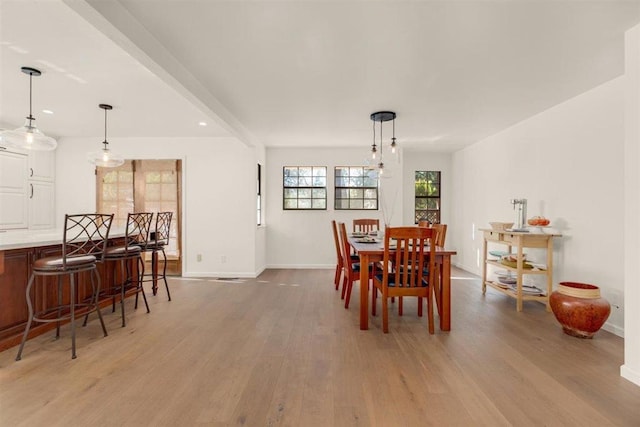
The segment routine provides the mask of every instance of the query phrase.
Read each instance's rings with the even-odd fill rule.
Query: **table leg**
[[[440,286],[442,309],[440,313],[440,329],[444,331],[451,331],[451,318],[450,320],[451,312],[450,302],[451,296],[450,288],[451,278],[451,261],[450,256],[443,256],[442,263]]]
[[[365,254],[360,254],[360,266],[362,267],[360,270],[360,327],[361,330],[368,330],[368,297],[369,271],[368,267],[369,263],[369,256]]]

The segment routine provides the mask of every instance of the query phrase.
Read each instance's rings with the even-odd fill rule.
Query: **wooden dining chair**
[[[436,242],[436,246],[443,247],[445,246],[446,237],[447,229],[447,225],[445,224],[433,224],[432,227],[433,228],[437,231],[437,235],[435,240]]]
[[[434,228],[418,227],[391,227],[386,229],[382,271],[374,276],[374,281],[372,313],[375,316],[375,297],[378,289],[382,295],[382,325],[384,333],[388,333],[388,299],[394,297],[403,297],[414,296],[418,298],[418,315],[422,317],[422,298],[427,298],[427,312],[429,333],[434,334],[433,293],[433,285],[435,281],[435,245],[424,244],[435,237],[435,232]],[[393,242],[395,247],[390,246]]]
[[[343,253],[344,248],[343,247],[339,236],[338,227],[336,221],[332,219],[332,229],[333,233],[336,252],[337,262],[334,281],[336,290],[340,289],[339,288],[340,282],[344,269],[344,259],[345,255]],[[349,255],[353,264],[359,262],[359,256],[355,255]]]
[[[380,230],[380,223],[379,219],[353,219],[353,232],[357,232],[368,233]]]
[[[345,301],[345,308],[348,308],[352,289],[353,283],[360,280],[361,265],[358,261],[360,257],[348,255],[346,254],[350,254],[350,245],[349,243],[345,224],[341,221],[338,225],[343,249],[342,253],[344,262],[344,276],[341,296]],[[369,277],[373,277],[373,273],[372,266],[368,266],[370,274]],[[359,286],[363,286],[362,282]],[[368,286],[368,284],[364,284],[364,286]]]

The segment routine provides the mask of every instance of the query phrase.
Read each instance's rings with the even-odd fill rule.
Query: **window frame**
[[[416,170],[414,173],[414,218],[415,224],[422,220],[427,220],[433,223],[440,223],[442,218],[442,212],[441,208],[442,204],[442,171],[426,170]],[[418,195],[417,187],[419,183],[418,176],[419,173],[424,174],[427,184],[437,186],[437,195]],[[428,178],[429,174],[437,174],[437,181],[429,183]],[[418,209],[418,202],[424,200],[425,200],[426,209]],[[428,207],[430,199],[431,200],[435,201],[437,207],[431,209]],[[436,219],[436,221],[432,221],[431,219]],[[435,218],[431,215],[435,215]]]
[[[380,209],[379,176],[375,173],[375,186],[365,186],[365,179],[372,179],[369,174],[376,170],[373,168],[362,166],[334,166],[334,210],[346,211],[350,210],[367,211],[376,211]],[[362,190],[362,198],[358,197],[351,197],[351,192],[349,191],[349,197],[339,197],[342,190],[353,190],[351,189]],[[362,208],[351,207],[351,200],[362,200]],[[375,190],[375,199],[365,197],[366,190]],[[375,200],[375,207],[365,208],[365,200]],[[349,200],[349,208],[339,207],[338,201]],[[338,175],[338,169],[349,169],[349,175],[345,177],[344,175]],[[345,178],[349,179],[349,185],[339,185],[337,180]],[[362,186],[354,185],[350,185],[356,179],[362,178],[363,182]],[[352,169],[361,169],[362,173],[359,175],[351,175]]]
[[[286,211],[301,211],[305,210],[312,211],[316,211],[327,210],[327,200],[328,196],[327,179],[327,166],[318,166],[297,165],[293,166],[283,166],[282,175],[282,186],[283,190],[282,195],[282,209]],[[306,175],[300,175],[300,169],[311,168],[311,175],[308,175],[312,185],[287,185],[287,179],[297,178],[300,184],[300,177]],[[287,207],[287,200],[293,200],[297,200],[296,206],[299,206],[301,200],[310,200],[310,207]],[[300,190],[310,190],[310,198],[304,197],[300,199],[299,194]],[[296,189],[297,194],[295,198],[291,197],[287,197],[287,189]],[[324,189],[324,197],[314,197],[314,190]],[[314,185],[314,178],[324,178],[324,185]],[[324,207],[314,207],[314,200],[324,200]],[[298,175],[287,175],[285,170],[296,168]],[[324,175],[313,173],[317,170],[324,170]]]

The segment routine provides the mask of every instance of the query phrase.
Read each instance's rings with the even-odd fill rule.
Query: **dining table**
[[[437,310],[439,317],[439,326],[442,331],[451,331],[451,257],[457,254],[457,251],[446,249],[443,247],[436,247],[436,264],[438,268],[436,284],[433,284]],[[351,247],[359,257],[361,267],[383,260],[384,252],[384,242],[377,239],[364,239],[360,236],[349,235],[348,240]],[[367,330],[369,321],[368,313],[369,309],[369,268],[361,268],[360,273],[360,330]],[[391,248],[390,252],[395,253]]]

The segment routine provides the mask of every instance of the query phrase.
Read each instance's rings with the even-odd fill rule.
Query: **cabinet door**
[[[27,228],[28,222],[27,165],[27,155],[13,152],[0,151],[0,229],[14,229]]]
[[[29,154],[29,180],[47,181],[52,182],[55,176],[55,151],[31,151]]]
[[[30,181],[29,218],[29,229],[45,229],[54,228],[54,187],[53,183],[45,182]]]

